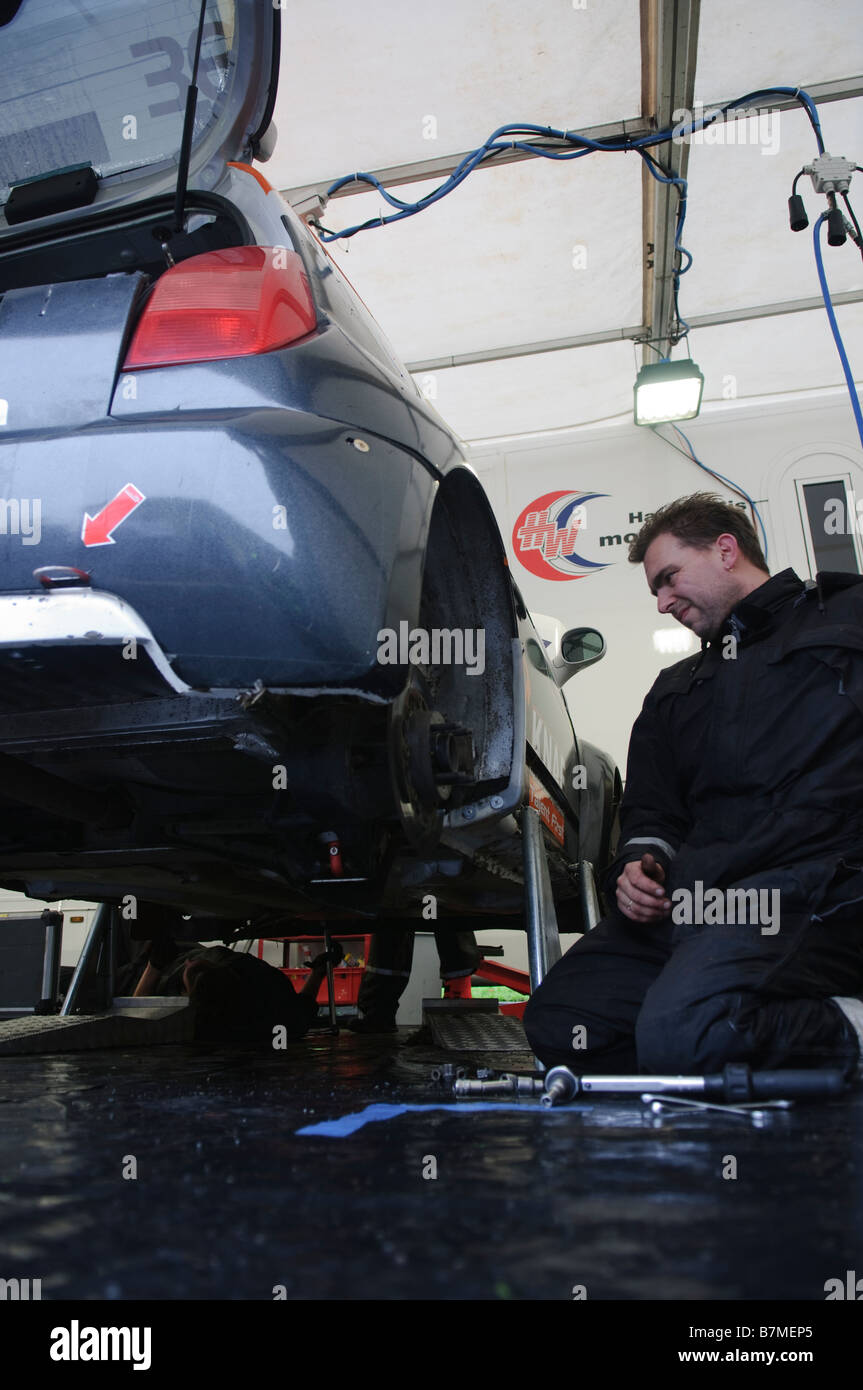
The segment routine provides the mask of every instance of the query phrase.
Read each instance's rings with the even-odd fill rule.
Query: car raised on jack
[[[87,5],[21,0],[0,24],[4,122],[0,150],[0,886],[41,899],[160,904],[195,920],[184,932],[212,938],[216,920],[249,935],[288,931],[289,922],[418,919],[427,894],[436,895],[438,924],[473,925],[523,911],[520,820],[528,803],[540,813],[558,906],[576,927],[579,863],[609,860],[621,782],[610,758],[575,736],[560,684],[603,653],[602,637],[586,629],[538,634],[512,581],[492,509],[456,438],[429,405],[316,235],[250,161],[266,158],[278,69],[280,9],[254,0],[174,0],[156,5],[94,0]]]

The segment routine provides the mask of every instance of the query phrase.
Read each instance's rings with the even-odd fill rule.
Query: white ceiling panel
[[[477,173],[448,197],[415,216],[330,245],[330,250],[407,362],[576,335],[641,322],[641,163],[622,154],[600,153],[570,162],[535,160]],[[324,224],[337,231],[376,215],[387,207],[377,193],[330,202]],[[424,195],[433,184],[400,187],[398,196],[413,199]]]
[[[824,310],[805,312],[695,330],[690,335],[692,357],[705,375],[704,400],[737,399],[841,386],[844,382],[841,364]],[[863,303],[840,306],[837,310],[837,319],[852,367],[863,381]]]
[[[566,0],[439,0],[431,4],[405,3],[401,0],[319,0],[307,5],[287,0],[282,13],[283,37],[280,82],[275,114],[280,139],[267,175],[276,186],[285,188],[475,148],[501,124],[518,121],[574,127],[599,124],[638,114],[640,86],[639,0],[590,0],[581,8]],[[597,54],[613,55],[613,62],[594,62]]]
[[[431,392],[436,409],[464,439],[468,441],[583,425],[631,413],[633,385],[638,368],[631,343],[605,344],[416,375],[422,390]],[[845,380],[825,312],[817,310],[695,330],[690,335],[692,357],[705,375],[704,403],[771,397],[776,395],[841,387]],[[863,381],[863,304],[841,305],[836,312],[848,355]]]
[[[434,390],[433,405],[464,440],[564,428],[632,412],[633,386],[637,367],[631,342],[607,344],[484,363],[435,372],[430,385],[426,374],[416,377],[422,388]]]
[[[795,174],[818,155],[811,124],[803,111],[763,113],[759,118],[719,125],[704,133],[716,142],[693,145],[690,151],[688,208],[683,240],[695,259],[692,267],[681,279],[680,307],[683,317],[736,307],[747,307],[820,295],[810,228],[798,234],[789,230],[787,201]],[[820,113],[826,148],[832,154],[863,157],[863,102],[856,100],[825,104]],[[822,229],[822,248],[830,292],[863,288],[863,260],[850,239],[843,248],[827,247],[826,229]],[[825,198],[815,194],[808,175],[798,183],[812,225],[825,208]],[[863,208],[863,198],[853,191],[858,219]]]
[[[517,356],[523,346],[635,328],[642,323],[645,238],[641,162],[636,154],[597,154],[567,163],[534,159],[477,170],[445,200],[408,219],[361,233],[329,248],[408,364],[516,350],[500,359],[418,373],[442,415],[468,440],[559,429],[629,414],[637,362],[633,345],[625,341]],[[280,139],[265,174],[280,189],[324,185],[347,173],[440,160],[478,146],[499,124],[525,121],[580,129],[639,117],[642,87],[639,0],[440,0],[432,7],[392,0],[318,0],[314,6],[283,0],[283,56],[276,116]],[[794,174],[817,153],[808,118],[797,109],[712,131],[690,149],[688,215],[683,239],[695,262],[680,284],[680,309],[684,318],[820,297],[810,232],[790,233],[786,205]],[[709,102],[742,96],[754,88],[821,84],[863,73],[863,30],[859,0],[706,0],[700,7],[695,96]],[[823,309],[692,330],[692,355],[706,373],[705,399],[711,403],[834,388],[843,378]],[[863,98],[819,105],[827,150],[863,164]],[[330,200],[322,222],[337,231],[390,211],[377,191]],[[832,248],[822,247],[832,292],[863,290],[863,266],[852,245]],[[853,367],[863,372],[863,306],[846,305],[837,310]],[[826,205],[805,177],[799,186],[813,222]],[[395,195],[410,200],[437,186],[435,181],[392,186]],[[857,175],[851,193],[859,217],[863,211],[863,175]]]
[[[761,87],[777,85],[797,87],[863,73],[863,28],[859,4],[843,0],[737,0],[701,4],[695,98],[705,102],[734,98]]]

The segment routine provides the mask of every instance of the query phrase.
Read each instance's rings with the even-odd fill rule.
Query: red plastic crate
[[[357,1003],[360,984],[365,970],[361,967],[349,967],[347,968],[335,968],[333,972],[335,1001],[336,1005]],[[298,993],[309,978],[309,971],[302,968],[283,968],[281,972],[288,977]],[[318,1004],[328,1004],[327,980],[325,976],[316,997]]]
[[[336,967],[333,972],[335,1001],[336,1005],[354,1005],[358,1002],[359,987],[366,967],[362,965]],[[308,944],[310,956],[318,954],[324,947],[323,937],[306,934],[290,936],[260,938],[258,942],[258,957],[263,958],[264,940],[280,941],[286,944],[293,942],[304,942]],[[347,932],[337,937],[342,943],[351,943],[351,954],[358,955],[354,943],[360,942],[361,959],[365,962],[368,958],[371,940],[370,934],[365,933]],[[301,991],[309,976],[309,971],[303,967],[289,967],[285,965],[278,968],[289,978],[297,992]],[[327,981],[325,977],[316,997],[316,1003],[325,1005],[329,1003]]]

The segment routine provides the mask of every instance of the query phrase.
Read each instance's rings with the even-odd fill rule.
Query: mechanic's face
[[[738,599],[738,586],[729,570],[737,551],[724,544],[732,537],[720,537],[706,550],[685,544],[671,534],[661,534],[649,546],[644,557],[644,569],[652,593],[656,596],[660,614],[669,613],[701,638],[713,638]]]

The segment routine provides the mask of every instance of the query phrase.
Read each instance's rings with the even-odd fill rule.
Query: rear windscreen
[[[99,177],[177,160],[202,0],[23,0],[13,18],[0,27],[0,201],[6,201],[11,183],[52,173],[70,165],[91,163]],[[226,107],[235,69],[236,38],[234,0],[207,0],[198,74],[195,143],[202,138]]]

